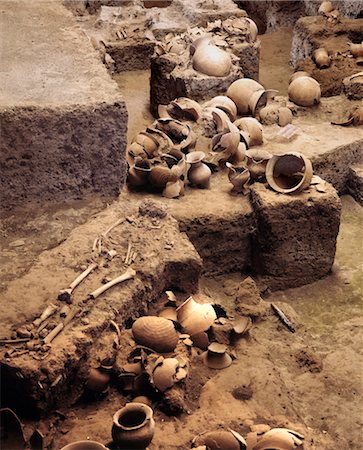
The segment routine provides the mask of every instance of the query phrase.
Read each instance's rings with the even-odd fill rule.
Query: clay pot
[[[197,304],[196,308],[193,311],[190,315],[181,321],[179,321],[182,327],[184,332],[192,336],[198,333],[206,330],[212,325],[214,321],[217,317],[214,309],[211,304]]]
[[[334,125],[346,126],[353,125],[357,126],[362,125],[363,125],[363,107],[357,107],[349,114],[348,119],[341,122],[330,122]]]
[[[177,322],[177,316],[176,309],[177,308],[169,306],[171,307],[166,307],[162,310],[159,313],[159,317],[162,317],[167,319],[173,321]]]
[[[190,338],[195,346],[203,350],[207,350],[207,349],[210,344],[210,342],[207,333],[203,331],[203,332],[196,333],[190,336]]]
[[[148,180],[150,183],[152,185],[159,188],[165,188],[168,182],[174,182],[178,180],[178,176],[175,174],[173,172],[170,168],[160,165],[156,165],[158,166],[153,166],[150,170],[148,177]]]
[[[187,154],[186,159],[187,163],[191,165],[188,172],[188,179],[191,184],[197,187],[202,188],[210,188],[210,183],[211,171],[209,167],[205,164],[202,161],[205,155],[204,152],[198,151],[196,152],[191,152]]]
[[[107,371],[95,368],[91,368],[89,374],[88,373],[88,378],[86,382],[85,387],[89,390],[97,393],[101,393],[105,391],[108,387],[110,379],[110,375]]]
[[[246,443],[242,436],[232,430],[227,431],[225,430],[221,430],[219,431],[214,431],[205,433],[201,435],[194,439],[198,444],[205,445],[207,449],[212,450],[246,450]]]
[[[235,334],[241,335],[245,334],[251,329],[252,325],[252,321],[250,317],[241,317],[240,319],[236,320],[233,324],[233,330]]]
[[[332,4],[331,1],[323,1],[319,7],[318,12],[318,14],[323,15],[325,15],[329,13],[334,9]]]
[[[225,96],[216,96],[206,103],[205,102],[204,107],[209,107],[218,108],[226,113],[228,117],[231,121],[235,121],[237,114],[237,107],[235,104],[229,97]]]
[[[291,123],[293,118],[293,116],[292,111],[288,108],[284,106],[282,107],[280,107],[278,111],[278,125],[281,127],[283,127]]]
[[[244,20],[248,22],[251,38],[251,42],[253,42],[256,40],[258,33],[258,28],[256,24],[252,19],[248,18],[244,18]]]
[[[107,450],[107,446],[106,448],[103,444],[93,441],[87,440],[82,440],[84,441],[79,441],[72,443],[68,444],[60,450]]]
[[[165,358],[160,365],[156,366],[152,374],[153,385],[161,392],[163,392],[170,388],[174,385],[176,381],[175,377],[179,366],[179,361],[175,358]]]
[[[297,78],[291,82],[288,88],[288,95],[290,100],[296,104],[300,106],[311,106],[320,102],[321,92],[320,86],[318,82],[314,79],[306,76],[302,76]]]
[[[228,121],[227,127],[224,131],[218,134],[213,137],[211,143],[212,147],[212,151],[223,152],[225,153],[227,159],[234,154],[237,150],[238,146],[240,142],[240,133],[237,127],[232,123]]]
[[[192,296],[190,296],[178,307],[176,311],[177,313],[177,318],[179,322],[180,323],[187,318],[197,309],[198,305],[198,304],[194,299]]]
[[[26,443],[23,431],[23,427],[19,419],[15,413],[9,408],[1,408],[0,411],[1,437],[1,448],[6,449],[17,450],[24,449]]]
[[[229,169],[228,174],[229,181],[232,183],[233,187],[231,193],[241,193],[245,194],[248,192],[246,187],[250,179],[250,173],[247,167],[242,167],[234,166],[227,161],[226,165]]]
[[[127,179],[127,181],[130,186],[137,187],[146,185],[148,181],[149,175],[151,171],[150,164],[148,160],[142,159],[140,157],[136,157],[133,165],[129,169]]]
[[[138,344],[151,348],[157,352],[164,353],[173,351],[177,345],[178,339],[178,335],[171,321],[162,317],[150,316],[144,316],[136,320],[133,325],[132,328],[133,337]]]
[[[309,159],[302,154],[297,152],[290,152],[283,155],[275,155],[268,161],[266,169],[266,178],[268,183],[271,188],[278,192],[287,194],[300,192],[309,186],[312,178],[312,165]]]
[[[251,179],[255,180],[261,178],[265,176],[266,168],[268,161],[271,157],[270,153],[264,150],[258,150],[253,149],[245,151],[248,159],[247,164],[250,173]]]
[[[296,79],[300,77],[306,77],[304,76],[310,77],[310,74],[308,72],[304,71],[297,71],[290,76],[289,80],[289,84],[290,84]]]
[[[141,403],[146,405],[150,407],[152,406],[152,400],[149,398],[145,396],[136,396],[132,401],[132,403]]]
[[[158,147],[158,142],[151,134],[146,131],[141,131],[135,138],[133,142],[135,142],[143,147],[143,148],[148,155],[149,157],[153,157]]]
[[[350,43],[350,50],[352,54],[355,58],[362,57],[363,57],[363,42],[359,44]]]
[[[197,121],[200,117],[202,113],[202,107],[196,101],[186,97],[180,97],[175,100],[170,102],[170,103],[166,108],[167,111],[171,116],[181,120],[192,120]]]
[[[313,58],[318,68],[327,68],[329,67],[331,63],[331,59],[326,49],[322,47],[317,49],[313,52]]]
[[[244,117],[235,121],[234,124],[240,130],[246,132],[249,136],[249,140],[248,145],[250,146],[259,145],[263,144],[263,131],[261,123],[257,119],[250,117]]]
[[[234,165],[237,166],[242,165],[247,162],[247,157],[246,152],[247,148],[245,142],[240,142],[235,153],[229,158],[229,162]]]
[[[193,68],[197,71],[210,76],[219,77],[223,77],[228,75],[232,68],[232,63],[231,56],[226,51],[222,50],[213,44],[211,38],[207,36],[197,39],[192,45],[192,51],[194,51],[192,59]]]
[[[132,402],[126,405],[115,413],[113,417],[112,436],[114,443],[121,449],[145,449],[151,442],[154,434],[155,424],[153,417],[153,411],[147,404]]]
[[[212,325],[214,321],[217,317],[214,309],[211,304],[200,304],[195,301],[191,295],[181,306],[177,308],[177,315],[178,321],[182,327],[185,332],[192,336],[204,331],[208,329]]]
[[[165,187],[162,193],[163,196],[170,199],[173,198],[177,198],[184,195],[184,183],[182,180],[178,180],[174,182],[168,182]]]
[[[202,354],[202,360],[205,365],[210,368],[215,369],[221,369],[229,367],[232,363],[232,358],[226,352],[227,348],[225,345],[217,343],[213,343],[209,345],[209,346],[207,351]]]
[[[134,163],[135,158],[139,157],[143,159],[147,159],[149,157],[142,146],[142,145],[139,144],[135,142],[128,147],[126,154],[126,158],[129,165],[132,166]]]
[[[257,442],[252,448],[252,450],[266,450],[273,449],[290,450],[294,450],[297,446],[301,446],[303,443],[304,436],[292,430],[281,428],[276,428],[270,430],[266,432],[260,437],[257,436]]]
[[[261,84],[252,79],[246,78],[238,79],[230,85],[227,91],[227,96],[233,100],[237,107],[239,114],[244,115],[251,113],[253,116],[262,107],[266,105],[268,98],[277,91],[266,91]]]

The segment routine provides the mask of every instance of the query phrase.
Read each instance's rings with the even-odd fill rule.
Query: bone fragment
[[[61,332],[64,327],[64,325],[63,323],[59,323],[44,339],[44,343],[47,344],[51,343],[56,336]]]
[[[51,303],[51,304],[47,306],[45,310],[42,312],[41,316],[33,321],[34,326],[38,327],[43,322],[57,311],[58,307],[57,305]]]
[[[129,260],[131,252],[132,245],[131,242],[129,242],[126,256],[124,263],[125,261],[125,264],[129,264]]]
[[[271,303],[271,308],[272,308],[274,312],[283,324],[293,333],[295,332],[295,327],[292,322],[288,319],[281,309],[277,307],[274,303]]]
[[[91,263],[88,268],[84,271],[70,284],[69,288],[60,291],[58,295],[58,299],[62,301],[66,301],[68,302],[70,301],[72,292],[92,271],[98,267],[98,263]]]
[[[136,275],[136,271],[132,268],[128,268],[123,274],[108,283],[104,285],[92,292],[89,296],[90,298],[95,299],[107,290],[114,286],[115,285],[124,281],[131,279]]]

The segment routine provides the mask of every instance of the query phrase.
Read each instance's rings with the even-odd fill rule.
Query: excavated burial
[[[328,443],[326,448],[329,448],[329,444]],[[110,396],[112,398],[113,397],[112,392]],[[191,288],[189,287],[191,286],[187,287],[187,290]],[[324,448],[324,446],[320,446],[322,447],[318,447],[320,448]],[[175,280],[174,279],[174,283],[177,284]],[[106,406],[105,410],[108,409]],[[166,245],[169,245],[167,242]],[[120,400],[116,400],[116,402],[118,401]],[[213,265],[210,266],[213,267]],[[67,428],[66,426],[65,429]],[[159,444],[154,444],[157,445]],[[257,196],[256,198],[258,198]],[[124,250],[126,250],[125,248]],[[197,266],[196,265],[196,267],[197,267]],[[70,275],[70,274],[69,273],[69,275]],[[68,281],[69,281],[69,280],[68,279]],[[172,284],[173,284],[173,283],[172,282]],[[65,285],[66,285],[66,284],[65,283]],[[55,381],[56,381],[56,380],[55,379]],[[230,420],[231,420],[231,419],[230,418]],[[69,437],[69,436],[68,435],[68,437]],[[156,440],[156,442],[157,442],[157,441]],[[159,440],[159,442],[160,442],[160,441]],[[160,446],[160,448],[161,448],[161,447]]]

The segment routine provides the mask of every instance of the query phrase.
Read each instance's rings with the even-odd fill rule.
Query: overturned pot
[[[313,171],[311,161],[302,154],[298,152],[291,152],[281,155],[274,155],[268,162],[266,168],[266,178],[268,183],[272,189],[278,192],[287,194],[300,192],[309,186],[312,178]]]
[[[155,425],[153,417],[153,410],[148,405],[141,403],[133,402],[127,404],[113,415],[112,437],[114,442],[118,447],[120,449],[145,449],[150,443],[154,435]]]

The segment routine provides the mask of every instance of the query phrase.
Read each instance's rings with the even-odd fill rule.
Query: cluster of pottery
[[[191,64],[194,70],[205,75],[216,77],[224,77],[229,75],[232,69],[233,64],[238,62],[238,58],[232,53],[225,50],[227,48],[239,44],[252,43],[256,41],[258,30],[256,24],[249,18],[242,17],[227,19],[223,21],[219,19],[213,22],[209,22],[204,29],[197,27],[190,28],[187,33],[183,33],[176,35],[170,33],[165,36],[162,41],[158,41],[155,46],[155,55],[169,54],[177,57],[179,64]]]
[[[129,165],[128,180],[129,186],[136,188],[145,187],[161,192],[165,197],[172,198],[177,197],[184,194],[184,187],[190,166],[194,164],[194,168],[198,167],[198,162],[193,158],[187,161],[186,155],[195,145],[197,137],[189,125],[171,117],[159,119],[144,131],[140,132],[135,138],[127,150],[127,160]],[[189,110],[187,106],[185,113],[188,117]],[[180,99],[180,105],[183,104],[184,99]],[[176,100],[173,105],[179,105]],[[183,111],[182,105],[180,106],[179,110]]]
[[[248,42],[252,43],[256,41],[258,33],[258,29],[256,23],[251,19],[247,17],[238,17],[240,18],[232,17],[234,18],[227,19],[223,21],[219,19],[213,22],[208,22],[206,29],[208,32],[212,32],[215,37],[218,44],[222,46],[226,46],[225,42],[231,40],[235,44],[239,44]]]
[[[341,122],[330,122],[334,125],[347,126],[352,125],[356,126],[363,125],[363,106],[357,106],[349,113],[348,118],[348,119]]]
[[[320,84],[306,72],[302,71],[298,71],[291,75],[289,82],[288,93],[289,99],[296,104],[300,106],[312,106],[317,104],[320,102],[321,94]]]

